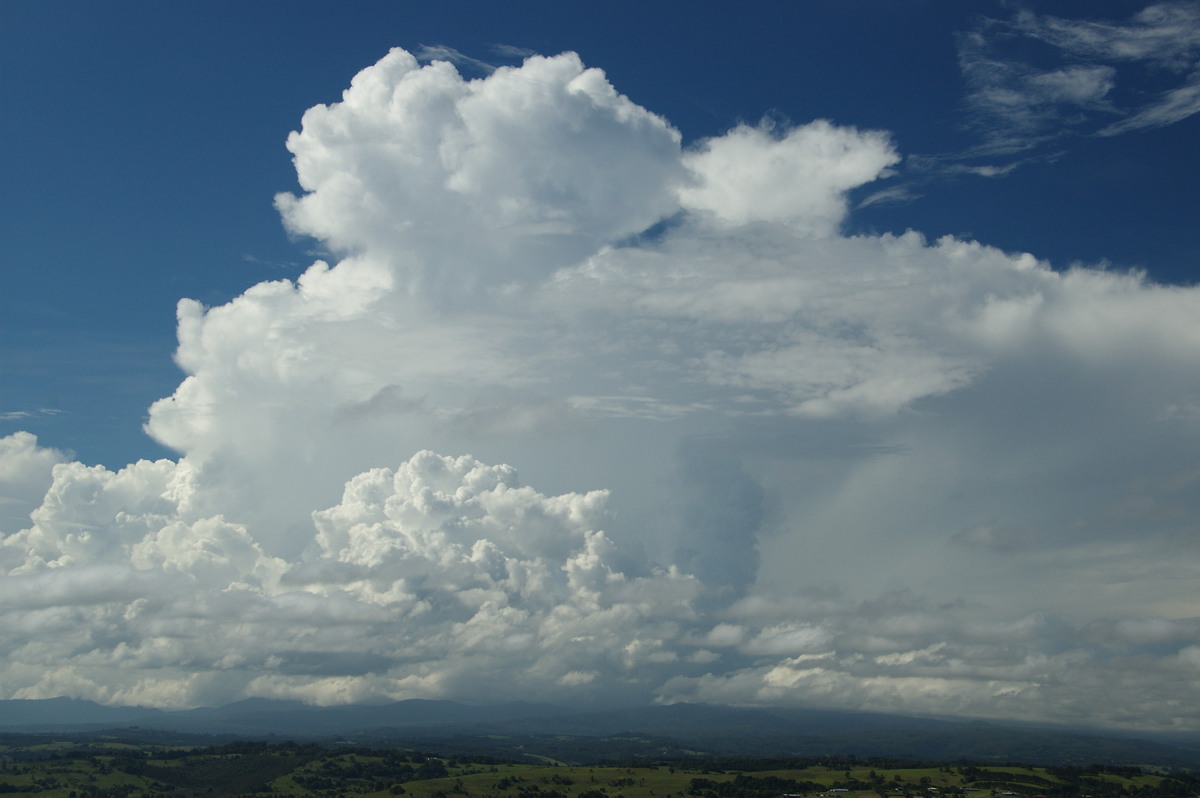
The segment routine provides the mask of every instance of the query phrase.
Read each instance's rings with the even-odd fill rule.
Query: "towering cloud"
[[[64,453],[38,446],[36,437],[28,433],[17,433],[0,439],[0,533],[16,532],[28,519],[30,511],[38,505],[50,484],[52,468],[67,459]]]
[[[644,230],[676,209],[675,188],[684,177],[679,157],[679,134],[662,119],[618,94],[598,69],[585,69],[576,54],[529,58],[521,68],[501,68],[484,80],[464,81],[449,62],[437,61],[422,69],[410,53],[397,49],[355,78],[340,104],[311,108],[304,116],[302,130],[287,139],[305,195],[280,194],[276,201],[290,230],[319,238],[340,254],[360,253],[388,264],[402,289],[425,294],[502,286],[509,281],[543,277],[594,252],[600,246]]]
[[[765,702],[1126,724],[1198,727],[1193,562],[1200,476],[1200,289],[1154,285],[1141,275],[1051,265],[965,240],[843,234],[852,192],[887,175],[900,158],[886,134],[817,121],[802,126],[744,125],[685,149],[669,122],[629,101],[575,55],[538,56],[475,81],[396,49],[354,78],[341,103],[311,109],[289,141],[302,191],[275,198],[288,228],[321,241],[337,262],[316,262],[297,279],[258,284],[222,307],[179,303],[179,388],[151,408],[147,432],[179,453],[179,460],[91,469],[18,434],[0,442],[5,497],[41,505],[3,530],[0,692],[19,697],[60,695],[183,706],[260,694],[331,703],[417,696],[553,697]],[[1035,81],[1048,96],[1101,103],[1107,72],[1073,70]]]

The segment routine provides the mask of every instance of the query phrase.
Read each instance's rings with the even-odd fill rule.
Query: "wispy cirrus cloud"
[[[1068,135],[1113,135],[1172,124],[1200,112],[1200,6],[1192,1],[1153,4],[1123,21],[1102,22],[1039,15],[1026,11],[1009,20],[987,19],[959,39],[959,60],[970,90],[967,100],[974,112],[976,125],[986,138],[981,152],[993,155],[1015,154]]]
[[[37,408],[29,410],[16,410],[0,412],[0,420],[9,421],[15,421],[60,415],[63,411],[53,408]]]
[[[423,62],[444,61],[454,64],[459,67],[466,67],[486,75],[498,68],[494,65],[463,53],[455,48],[444,45],[422,45],[413,52],[417,59]]]

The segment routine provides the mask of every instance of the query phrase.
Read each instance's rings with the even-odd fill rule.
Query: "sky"
[[[727,4],[392,3],[38,2],[0,1],[4,268],[0,320],[0,698],[78,697],[108,704],[186,708],[264,696],[326,705],[422,698],[549,701],[580,706],[690,702],[806,707],[1052,723],[1132,731],[1200,731],[1200,242],[1195,187],[1200,176],[1200,3],[829,1]]]

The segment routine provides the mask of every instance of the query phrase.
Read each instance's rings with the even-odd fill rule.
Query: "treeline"
[[[945,766],[947,762],[872,756],[860,757],[852,754],[842,755],[780,757],[722,756],[659,760],[640,759],[631,761],[654,765],[671,767],[681,770],[688,769],[711,773],[734,772],[747,773],[784,770],[802,770],[812,767],[823,767],[831,770],[846,771],[861,767],[881,769],[906,769],[939,768]],[[616,766],[627,766],[630,761],[612,763]]]
[[[783,795],[819,792],[825,788],[823,784],[784,778],[775,776],[759,777],[739,774],[732,780],[715,781],[703,778],[692,778],[687,791],[687,795],[702,798],[778,798]]]

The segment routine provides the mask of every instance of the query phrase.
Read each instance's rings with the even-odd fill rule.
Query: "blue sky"
[[[795,704],[1154,729],[1199,729],[1200,613],[1195,585],[1200,347],[1195,193],[1200,96],[1200,4],[869,2],[607,4],[596,11],[569,4],[78,3],[1,2],[5,275],[0,301],[0,591],[59,637],[51,644],[26,622],[3,640],[2,697],[72,696],[179,707],[262,695],[332,703],[414,697],[480,698],[480,686],[504,677],[514,698]]]

